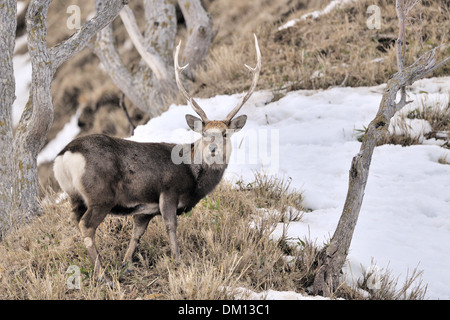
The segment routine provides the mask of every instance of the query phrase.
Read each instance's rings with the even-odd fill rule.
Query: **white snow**
[[[285,29],[289,28],[293,26],[300,21],[305,20],[309,18],[314,19],[316,19],[321,16],[329,13],[336,8],[338,8],[342,6],[352,2],[356,0],[333,0],[323,9],[314,11],[304,14],[299,18],[291,20],[286,23],[278,28],[279,31]]]
[[[16,100],[14,101],[12,111],[12,115],[13,125],[16,126],[19,121],[26,104],[29,98],[29,90],[31,82],[31,78],[32,68],[29,54],[27,53],[20,55],[14,55],[13,60],[14,72],[16,83],[16,88],[15,92],[16,96]],[[17,39],[16,42],[16,48],[22,45],[23,39],[26,39],[26,35],[22,37]]]
[[[356,129],[363,129],[374,117],[378,108],[384,85],[374,87],[336,88],[315,91],[305,90],[291,92],[277,102],[271,102],[272,94],[267,91],[256,92],[240,112],[249,116],[245,128],[233,136],[233,155],[224,178],[232,181],[243,180],[250,183],[254,178],[254,171],[259,170],[285,178],[292,178],[291,186],[303,192],[305,207],[313,211],[305,213],[302,221],[289,223],[288,236],[294,240],[308,238],[320,245],[329,240],[335,229],[343,207],[348,185],[348,173],[352,157],[359,151],[360,145],[356,138]],[[363,205],[348,256],[349,264],[346,269],[348,281],[356,280],[362,273],[362,268],[369,268],[373,259],[380,269],[388,269],[396,276],[400,276],[400,281],[417,266],[424,271],[423,281],[428,284],[427,298],[450,299],[450,252],[447,247],[450,240],[450,166],[438,162],[439,158],[450,157],[450,151],[432,143],[407,147],[395,145],[385,145],[375,148]],[[162,141],[182,143],[195,141],[200,136],[188,129],[184,117],[186,113],[195,114],[189,106],[172,105],[167,112],[136,129],[133,141]],[[408,99],[415,101],[392,119],[394,123],[407,112],[421,107],[421,99],[428,99],[435,104],[447,105],[449,99],[450,87],[450,77],[419,80],[408,91]],[[242,99],[242,94],[197,100],[211,119],[221,119]],[[418,134],[429,130],[428,123],[410,121],[412,132]],[[283,227],[280,223],[273,236],[281,234]]]
[[[24,35],[15,39],[15,44],[13,62],[16,89],[15,91],[16,99],[13,104],[12,111],[12,116],[13,126],[17,125],[27,102],[29,98],[29,91],[32,75],[32,67],[30,57],[28,52],[20,55],[15,53],[21,48],[27,45],[27,34]],[[17,1],[17,15],[21,14],[26,8],[26,3],[22,1]]]
[[[236,288],[227,288],[234,294],[234,298],[238,299],[255,300],[331,300],[322,296],[313,296],[305,294],[293,292],[294,291],[282,291],[268,290],[257,293],[245,288],[240,287]]]
[[[78,124],[78,120],[81,113],[79,109],[74,116],[72,116],[69,122],[65,124],[64,128],[57,134],[55,138],[48,143],[41,151],[38,156],[37,161],[38,165],[45,162],[53,161],[56,157],[59,152],[71,141],[77,136],[80,131]]]
[[[19,15],[25,10],[27,6],[25,2],[23,1],[18,1],[17,4],[17,15]]]

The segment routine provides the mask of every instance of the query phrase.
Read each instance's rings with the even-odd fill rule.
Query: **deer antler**
[[[209,120],[206,115],[204,111],[198,104],[189,94],[183,86],[182,82],[181,81],[181,77],[180,77],[183,70],[187,68],[189,64],[184,65],[186,66],[181,67],[179,66],[179,62],[178,60],[179,56],[179,52],[181,44],[181,39],[175,51],[174,63],[176,80],[176,82],[178,87],[180,91],[183,95],[190,103],[195,112],[199,115],[204,123],[209,122]]]
[[[257,38],[255,33],[254,35],[255,41],[255,45],[257,57],[257,64],[255,68],[253,68],[245,64],[245,66],[253,75],[253,79],[252,84],[249,90],[242,100],[227,116],[224,121],[224,122],[228,122],[232,120],[234,116],[235,116],[250,97],[255,89],[257,84],[261,68],[261,54]]]

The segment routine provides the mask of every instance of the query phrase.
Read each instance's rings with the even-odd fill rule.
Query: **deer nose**
[[[217,147],[216,143],[211,143],[209,146],[210,153],[211,152],[215,152],[217,148]]]

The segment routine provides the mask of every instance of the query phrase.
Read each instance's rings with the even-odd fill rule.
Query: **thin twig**
[[[133,135],[136,127],[133,122],[128,112],[124,101],[125,99],[125,95],[123,92],[120,100],[119,105],[119,106],[123,109],[127,119],[129,123],[131,128],[131,132],[130,135]]]

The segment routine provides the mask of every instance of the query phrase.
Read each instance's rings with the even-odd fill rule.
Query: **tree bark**
[[[166,0],[144,0],[146,23],[146,28],[144,36],[139,32],[134,14],[129,8],[120,15],[133,43],[142,56],[142,60],[134,72],[129,71],[123,63],[116,48],[113,27],[111,23],[97,35],[94,51],[117,87],[124,93],[136,107],[151,116],[157,116],[166,109],[166,100],[176,96],[173,68],[168,62],[173,48],[173,41],[176,31],[175,7]],[[96,0],[96,9],[100,8],[103,1]]]
[[[112,24],[105,28],[98,34],[94,50],[109,75],[115,84],[128,98],[136,107],[151,116],[156,116],[165,111],[168,105],[173,102],[178,95],[178,91],[175,82],[173,66],[173,52],[177,27],[175,7],[170,0],[143,0],[146,24],[143,35],[139,32],[135,17],[131,9],[127,8],[120,14],[123,23],[135,47],[140,54],[142,59],[133,72],[127,69],[120,57],[116,47]],[[189,62],[192,68],[199,64],[207,54],[213,38],[212,21],[201,5],[200,0],[179,1],[179,3],[190,31],[186,46],[184,60]],[[103,2],[100,0],[96,0],[97,6]]]
[[[1,231],[5,226],[10,224],[10,210],[12,201],[13,175],[13,168],[10,157],[12,153],[12,142],[13,138],[12,125],[12,106],[15,99],[15,82],[13,66],[13,59],[17,21],[17,5],[15,0],[6,0],[0,8],[0,109],[0,238],[1,236]]]
[[[349,186],[342,214],[337,227],[329,245],[322,249],[318,258],[319,269],[314,280],[314,293],[326,296],[332,296],[335,290],[340,283],[340,273],[348,254],[349,249],[362,204],[370,166],[374,149],[388,129],[390,121],[394,114],[411,101],[406,101],[406,86],[412,85],[416,81],[424,77],[450,60],[450,57],[436,65],[435,54],[436,48],[424,54],[410,66],[404,69],[404,55],[402,51],[402,45],[404,41],[404,20],[411,7],[404,7],[403,1],[397,0],[397,8],[402,11],[402,15],[399,14],[400,28],[397,44],[397,55],[399,71],[388,81],[382,97],[379,109],[375,117],[370,123],[364,136],[360,151],[352,160],[349,175]],[[396,97],[399,90],[401,94],[400,102],[396,103]]]
[[[51,48],[47,48],[47,20],[48,8],[52,0],[32,0],[29,5],[26,17],[28,40],[28,50],[31,58],[32,70],[32,80],[29,99],[17,127],[13,133],[11,114],[12,103],[15,99],[14,90],[14,75],[12,65],[12,57],[14,46],[15,29],[16,13],[16,1],[9,1],[0,7],[0,22],[9,32],[1,32],[0,42],[2,59],[1,70],[5,78],[1,85],[2,94],[0,120],[0,150],[5,157],[0,157],[0,169],[2,173],[2,179],[0,185],[1,204],[0,213],[0,236],[14,224],[21,224],[42,211],[38,201],[39,188],[37,172],[37,156],[45,141],[46,135],[53,121],[53,107],[51,93],[51,86],[55,72],[60,65],[83,49],[96,32],[108,24],[117,16],[124,5],[124,0],[107,0],[103,9],[68,39]]]
[[[204,59],[208,54],[209,49],[214,37],[213,24],[212,20],[208,13],[202,7],[200,0],[178,0],[179,5],[185,19],[188,34],[188,38],[184,50],[184,54],[182,58],[182,64],[190,63],[190,69],[186,71],[190,78],[193,78],[192,70],[202,63]]]
[[[135,82],[142,86],[145,93],[147,108],[147,113],[153,116],[159,115],[166,110],[167,106],[174,101],[178,94],[173,69],[173,56],[174,40],[176,35],[177,27],[175,8],[173,4],[167,0],[144,0],[144,8],[146,25],[144,31],[143,41],[142,45],[159,58],[163,65],[166,73],[163,77],[158,77],[157,73],[154,67],[146,62],[145,59],[141,59],[138,68],[134,74]]]

